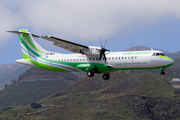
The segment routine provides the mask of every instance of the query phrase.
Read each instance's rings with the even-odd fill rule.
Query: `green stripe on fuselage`
[[[167,59],[171,61],[174,61],[172,59],[166,56],[158,56],[156,57],[161,57]]]

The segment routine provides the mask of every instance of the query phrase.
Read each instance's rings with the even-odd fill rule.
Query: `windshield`
[[[167,56],[163,53],[153,53],[153,56]]]

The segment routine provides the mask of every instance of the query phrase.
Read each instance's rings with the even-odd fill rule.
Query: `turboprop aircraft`
[[[23,56],[23,59],[16,60],[16,62],[21,64],[38,67],[44,69],[50,70],[56,72],[86,72],[88,77],[92,77],[96,74],[103,74],[103,79],[107,81],[110,77],[110,73],[115,72],[121,70],[125,70],[148,69],[160,69],[160,74],[165,75],[165,69],[170,66],[175,62],[170,58],[165,55],[162,51],[158,50],[152,50],[154,49],[143,51],[130,51],[116,52],[112,52],[109,50],[105,49],[105,47],[87,46],[72,42],[51,36],[47,35],[48,36],[39,36],[32,34],[26,29],[21,29],[17,31],[6,31],[8,32],[18,34]],[[64,54],[48,51],[41,47],[38,43],[34,41],[33,37],[38,38],[42,38],[53,42],[53,45],[57,46],[75,53],[77,54]]]

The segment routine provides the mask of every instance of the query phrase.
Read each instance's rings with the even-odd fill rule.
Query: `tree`
[[[34,102],[30,104],[31,106],[31,108],[37,108],[41,107],[41,104],[39,104],[35,102]]]
[[[11,81],[14,85],[17,81],[15,79],[12,79]]]
[[[4,89],[9,85],[5,84]]]

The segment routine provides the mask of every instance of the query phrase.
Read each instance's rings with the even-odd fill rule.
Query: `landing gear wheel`
[[[165,72],[163,70],[159,73],[162,75],[165,75]]]
[[[106,73],[107,74],[103,74],[103,76],[102,76],[104,80],[109,80],[110,76],[110,75]]]
[[[88,77],[93,77],[94,76],[94,72],[90,71],[88,71],[87,74]]]
[[[160,70],[160,74],[163,75],[165,75],[165,72],[166,68],[161,68]]]

